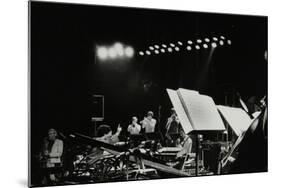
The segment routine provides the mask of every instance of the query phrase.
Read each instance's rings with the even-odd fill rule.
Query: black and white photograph
[[[28,187],[88,184],[180,178],[233,175],[238,174],[268,172],[268,17],[264,15],[255,15],[200,12],[195,10],[175,10],[56,2],[28,1],[29,19],[29,84]]]

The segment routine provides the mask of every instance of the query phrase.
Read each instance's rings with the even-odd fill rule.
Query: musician
[[[111,144],[117,143],[119,140],[119,138],[118,138],[122,129],[119,124],[116,132],[113,136],[111,127],[108,125],[100,125],[97,130],[97,138],[95,138],[96,140]],[[93,147],[91,153],[87,156],[88,160],[88,164],[90,165],[94,164],[97,160],[101,159],[103,156],[108,155],[108,152],[107,152],[102,149],[98,147],[95,147],[94,149]]]
[[[156,121],[157,120],[153,118],[154,113],[152,111],[148,111],[147,116],[140,122],[142,125],[142,127],[145,131],[145,133],[151,133],[155,131]]]
[[[175,110],[174,109],[173,107],[171,110],[171,115],[168,119],[166,125],[167,134],[172,133],[179,133],[179,129],[180,129],[179,123],[180,123]]]
[[[174,109],[173,107],[171,110],[171,116],[167,119],[166,128],[165,126],[166,130],[166,134],[165,135],[167,139],[166,138],[166,142],[167,146],[174,146],[176,140],[173,140],[171,136],[171,134],[178,134],[180,129],[180,123],[175,110]]]
[[[43,180],[43,184],[47,183],[47,181],[53,183],[58,181],[57,177],[56,177],[54,172],[50,172],[53,171],[55,171],[55,168],[60,167],[61,167],[62,164],[61,157],[63,153],[63,141],[57,138],[57,131],[54,129],[49,129],[48,132],[48,137],[44,139],[44,142],[42,150],[40,159],[43,164],[43,166],[45,173]]]
[[[128,126],[127,131],[131,134],[139,134],[141,130],[141,126],[136,122],[138,121],[137,117],[133,116],[135,117],[132,117],[132,121],[130,125]]]
[[[182,148],[181,151],[178,152],[176,156],[178,157],[176,158],[184,157],[182,156],[187,155],[191,153],[192,147],[192,140],[189,135],[185,134],[186,133],[182,130],[184,129],[180,129],[180,141],[179,139],[177,147],[181,147]]]

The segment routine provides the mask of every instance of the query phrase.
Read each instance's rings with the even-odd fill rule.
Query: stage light
[[[217,37],[213,37],[214,42],[215,41],[218,41],[218,38]]]
[[[221,46],[224,45],[224,42],[221,40],[220,39],[219,43]]]
[[[134,51],[132,47],[129,46],[125,48],[124,51],[125,55],[128,57],[132,57],[134,55]]]
[[[172,52],[173,51],[172,48],[169,47],[168,50],[168,52]]]
[[[208,46],[207,44],[203,44],[203,46],[205,49],[209,47]]]
[[[165,53],[165,49],[161,49],[159,50],[163,53]]]
[[[118,42],[114,44],[114,48],[118,56],[123,56],[124,55],[124,51],[123,46],[121,43]]]
[[[231,45],[231,40],[227,40],[228,45]]]
[[[114,47],[110,47],[112,48],[109,48],[108,52],[108,56],[113,59],[117,57],[117,52]]]
[[[202,40],[201,39],[197,39],[197,43],[202,43]]]
[[[187,46],[187,50],[190,51],[192,49],[191,46]]]
[[[208,38],[203,39],[206,41],[204,42],[210,42],[210,39]]]
[[[143,56],[144,54],[145,53],[141,51],[140,50],[139,55]]]
[[[194,43],[190,40],[188,40],[187,43],[191,45],[192,44]]]
[[[171,43],[170,44],[171,47],[175,47],[175,44]]]
[[[181,46],[184,44],[180,41],[178,41],[178,44]]]
[[[177,51],[181,50],[179,48],[179,47],[176,46],[175,49]]]
[[[154,47],[150,46],[149,47],[150,50],[154,50]]]
[[[154,45],[155,48],[158,49],[159,49],[159,46],[158,45]]]
[[[200,48],[200,46],[199,45],[195,45],[195,47],[198,51]]]
[[[162,47],[167,48],[167,45],[163,44],[162,43]]]
[[[99,47],[97,50],[97,55],[99,59],[103,60],[107,58],[108,56],[108,52],[107,48],[103,47]]]
[[[211,44],[213,48],[216,48],[217,46],[218,45],[214,42]]]
[[[147,55],[151,55],[151,52],[147,50],[146,49],[146,53]]]
[[[157,50],[153,51],[156,53],[154,54],[159,54],[159,51]]]
[[[220,38],[224,40],[226,38],[224,36],[220,36]]]

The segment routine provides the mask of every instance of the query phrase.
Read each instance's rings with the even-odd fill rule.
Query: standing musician
[[[166,135],[165,133],[166,139],[167,137],[166,143],[168,146],[172,146],[175,142],[176,141],[172,139],[170,135],[171,134],[178,134],[180,131],[180,122],[174,109],[173,107],[171,110],[171,115],[168,119],[166,125]]]
[[[156,121],[157,120],[153,118],[153,114],[154,115],[152,111],[148,111],[146,118],[145,116],[144,119],[140,122],[142,125],[142,127],[145,131],[145,133],[151,133],[155,131]]]
[[[172,133],[179,133],[180,125],[179,127],[180,122],[178,118],[175,110],[174,109],[173,107],[171,110],[171,115],[168,119],[166,125],[167,134]]]
[[[55,174],[56,168],[61,167],[62,165],[61,157],[63,153],[63,141],[57,138],[57,131],[54,129],[49,129],[48,132],[48,137],[45,138],[41,154],[40,155],[40,161],[42,162],[42,166],[44,169],[44,175],[43,182],[41,183],[45,184],[49,182],[54,183],[58,181],[58,180]]]
[[[130,125],[128,126],[127,130],[131,135],[134,134],[139,134],[141,130],[141,126],[136,122],[138,121],[137,117],[133,116],[135,117],[132,117],[132,121]]]

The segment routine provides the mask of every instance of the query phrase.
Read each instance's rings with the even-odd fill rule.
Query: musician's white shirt
[[[153,117],[150,121],[148,118],[144,118],[144,120],[142,122],[142,128],[146,129],[145,130],[145,133],[149,133],[154,132],[156,123],[156,121]]]
[[[138,124],[132,125],[134,124],[130,124],[127,129],[127,131],[131,134],[139,134],[141,130],[141,126]]]
[[[56,139],[54,142],[53,146],[52,146],[50,154],[49,152],[49,157],[47,161],[47,167],[52,167],[53,165],[53,164],[57,163],[61,163],[61,158],[63,151],[63,141],[59,139]]]

